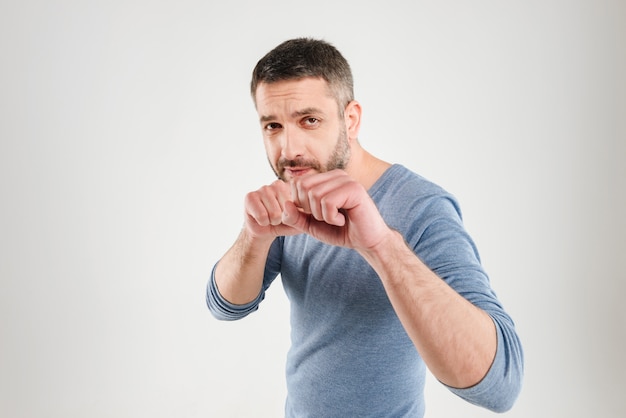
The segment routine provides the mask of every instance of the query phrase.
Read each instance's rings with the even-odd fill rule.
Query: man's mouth
[[[310,167],[285,167],[284,169],[284,173],[289,176],[294,177],[302,176],[310,172],[313,169]]]

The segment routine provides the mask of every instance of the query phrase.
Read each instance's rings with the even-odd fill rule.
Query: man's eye
[[[279,123],[271,122],[273,123],[268,123],[265,127],[266,130],[271,131],[276,130],[281,128],[281,126]]]
[[[303,120],[303,123],[308,126],[313,126],[318,124],[320,120],[314,117],[308,117]]]

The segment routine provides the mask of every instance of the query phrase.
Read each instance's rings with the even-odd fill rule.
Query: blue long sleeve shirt
[[[377,275],[370,265],[354,250],[326,245],[304,234],[297,236],[276,238],[268,254],[262,290],[257,299],[247,305],[232,305],[220,295],[212,275],[207,287],[207,303],[212,314],[222,320],[239,320],[257,309],[271,283],[279,274],[290,302],[291,344],[286,364],[287,394],[285,417],[422,417],[425,411],[424,390],[426,366],[400,322]],[[474,404],[499,412],[509,410],[520,392],[523,374],[523,352],[513,321],[505,311],[491,287],[474,243],[463,227],[459,206],[454,198],[438,186],[397,164],[390,167],[370,189],[369,193],[388,225],[402,233],[407,243],[427,266],[465,298],[488,313],[495,323],[497,332],[497,352],[490,370],[480,383],[470,388],[449,388],[453,393]]]

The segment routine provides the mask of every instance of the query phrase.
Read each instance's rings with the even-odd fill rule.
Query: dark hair
[[[256,91],[259,83],[271,83],[279,81],[295,80],[307,77],[322,78],[327,82],[331,91],[339,105],[340,113],[344,110],[348,103],[354,99],[352,73],[348,62],[335,47],[325,41],[308,38],[297,38],[283,42],[259,60],[253,71],[251,83],[251,94],[256,103]]]

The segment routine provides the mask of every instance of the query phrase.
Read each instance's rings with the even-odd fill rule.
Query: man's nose
[[[281,156],[289,160],[293,160],[304,155],[304,145],[305,143],[303,134],[295,127],[290,127],[283,130]]]

